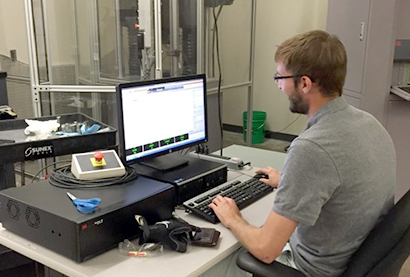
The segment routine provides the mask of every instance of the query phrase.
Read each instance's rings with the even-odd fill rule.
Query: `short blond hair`
[[[346,74],[347,58],[345,48],[337,36],[328,34],[327,32],[319,30],[315,30],[297,35],[284,41],[278,48],[275,54],[275,61],[281,63],[285,66],[286,70],[292,72],[293,75],[307,75],[317,83],[323,95],[334,95],[335,93],[342,94]]]

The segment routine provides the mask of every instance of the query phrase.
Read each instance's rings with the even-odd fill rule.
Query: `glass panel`
[[[155,20],[154,1],[150,0],[55,0],[33,0],[34,10],[35,34],[41,84],[66,85],[112,85],[126,81],[130,81],[151,79],[155,77],[156,63],[155,34]],[[163,64],[162,70],[164,77],[185,75],[197,73],[197,33],[197,1],[185,0],[162,0],[160,5],[162,25],[162,50],[159,56]],[[46,71],[49,63],[51,72]]]
[[[197,20],[197,1],[183,0],[171,0],[169,1],[162,1],[162,9],[161,13],[162,19],[162,25],[163,71],[163,77],[173,76],[190,75],[197,73]]]
[[[0,87],[0,93],[6,93],[8,103],[3,102],[0,104],[10,106],[17,115],[19,119],[23,118],[27,118],[34,117],[33,106],[32,101],[30,81],[30,75],[29,66],[26,61],[20,61],[17,55],[18,60],[12,60],[10,57],[0,54],[0,71],[7,73],[7,77],[5,77],[6,86],[4,92]],[[2,79],[1,82],[5,82]]]
[[[26,118],[34,117],[32,98],[30,92],[31,87],[29,81],[25,81],[21,79],[16,79],[21,77],[29,78],[28,66],[25,64],[20,62],[18,63],[14,62],[12,67],[8,71],[7,84],[8,102],[8,106],[10,106],[17,115],[17,118],[21,119]],[[14,78],[13,73],[14,75],[17,71],[17,78]],[[21,74],[23,70],[28,72]]]
[[[41,98],[43,108],[51,106],[56,111],[54,114],[83,113],[112,127],[117,128],[117,121],[116,98],[115,93],[89,93],[67,92],[43,92]],[[97,114],[95,111],[96,106],[100,112]]]
[[[151,72],[155,63],[154,56],[153,31],[153,6],[152,1],[148,0],[138,1],[115,1],[106,0],[102,1],[98,1],[98,35],[100,48],[99,53],[101,62],[100,65],[100,82],[102,78],[126,80],[131,80],[149,79],[154,76]]]
[[[101,78],[115,78],[119,75],[118,56],[118,52],[116,46],[116,30],[117,25],[116,20],[116,3],[119,1],[105,0],[101,0],[97,2],[98,18],[98,29],[100,41],[99,45],[100,75]],[[121,67],[121,72],[123,69]]]
[[[76,77],[77,81],[76,84],[92,84],[91,77],[92,70],[91,57],[91,39],[92,35],[91,28],[89,20],[91,12],[91,1],[80,1],[76,0],[75,3],[74,13],[72,15],[72,20],[74,20],[75,28],[74,32],[72,34],[75,38],[75,43],[72,44],[73,48],[76,47],[75,60],[73,60],[77,69],[77,73]]]
[[[182,41],[181,56],[182,54],[182,75],[188,75],[197,73],[197,21],[197,1],[183,0],[179,0],[179,14],[180,26]]]

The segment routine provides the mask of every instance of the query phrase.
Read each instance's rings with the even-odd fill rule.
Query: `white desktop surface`
[[[266,150],[264,149],[254,148],[246,146],[236,145],[232,145],[223,149],[222,154],[223,156],[234,157],[241,159],[244,163],[251,162],[251,166],[261,168],[261,167],[270,166],[279,170],[281,170],[284,163],[286,157],[285,153],[278,152]],[[221,151],[217,151],[213,153],[219,155]]]
[[[179,209],[178,215],[191,224],[200,227],[206,227],[215,228],[221,232],[220,238],[217,246],[212,248],[201,247],[189,245],[186,253],[180,253],[167,250],[157,256],[140,258],[136,257],[129,257],[121,255],[117,249],[113,249],[90,260],[82,263],[78,263],[10,232],[0,226],[0,244],[5,246],[55,270],[68,276],[78,277],[89,276],[101,277],[124,276],[197,276],[207,270],[240,247],[239,243],[229,230],[221,224],[211,224]],[[233,145],[224,149],[223,155],[234,155],[244,160],[244,162],[251,161],[254,166],[272,165],[280,170],[284,161],[285,154],[271,151],[252,148],[244,146]],[[274,192],[242,210],[243,217],[252,224],[258,226],[263,224],[271,209],[275,193]],[[228,171],[228,180],[232,179],[242,173]],[[241,172],[253,176],[255,168],[247,168]],[[266,160],[271,162],[264,164]]]

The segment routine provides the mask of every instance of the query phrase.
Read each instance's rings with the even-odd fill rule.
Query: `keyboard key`
[[[221,193],[220,191],[214,191],[216,192],[209,193],[208,196],[212,198],[213,198],[217,195]]]
[[[224,191],[229,189],[233,187],[233,185],[231,184],[224,186],[219,189],[222,191]]]
[[[206,200],[207,198],[208,200],[208,196],[207,195],[205,196],[200,198],[196,200],[195,199],[195,203],[200,203]]]

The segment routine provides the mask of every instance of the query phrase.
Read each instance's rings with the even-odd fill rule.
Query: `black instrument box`
[[[171,218],[174,205],[174,186],[139,176],[138,178],[128,183],[93,189],[65,189],[54,187],[46,181],[40,182],[25,186],[11,188],[0,191],[0,220],[4,228],[16,234],[78,262],[85,261],[115,247],[123,240],[136,238],[141,234],[138,225],[134,218],[135,214],[143,215],[149,224]],[[79,213],[65,192],[69,192],[78,198],[85,198],[100,197],[102,201],[96,211],[91,214],[85,214]]]
[[[227,181],[227,165],[206,160],[202,160],[198,158],[186,155],[182,158],[188,160],[188,163],[182,166],[169,170],[160,170],[138,163],[131,165],[136,169],[138,173],[153,179],[172,184],[175,186],[176,204],[181,204],[187,200],[192,198]]]

